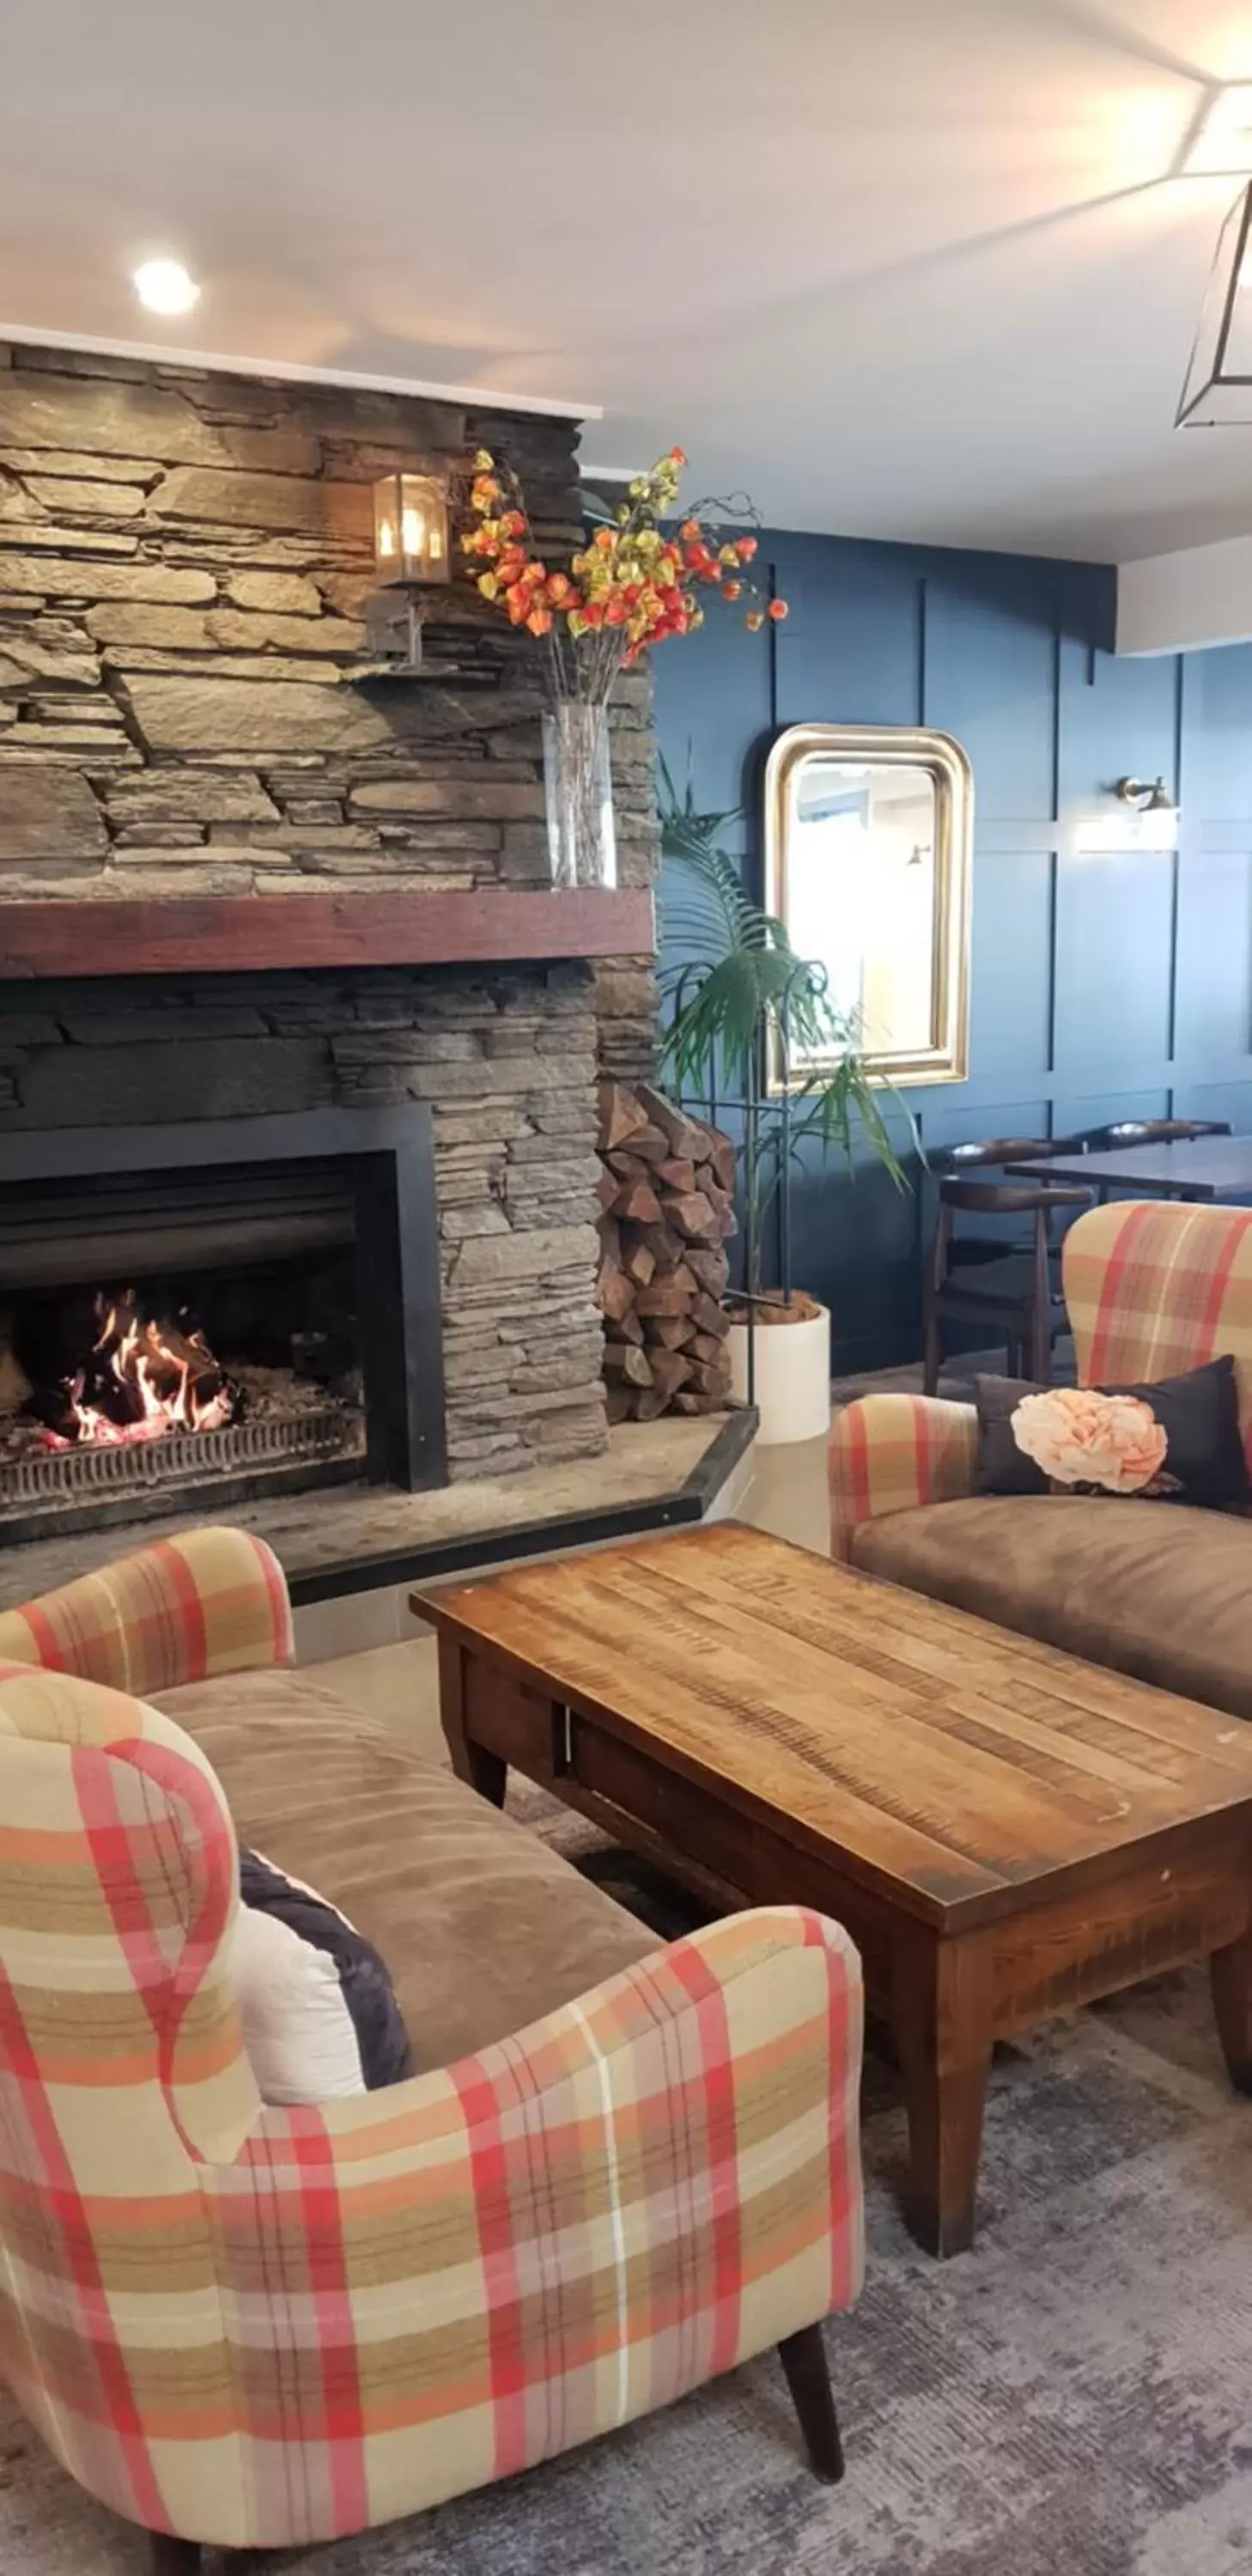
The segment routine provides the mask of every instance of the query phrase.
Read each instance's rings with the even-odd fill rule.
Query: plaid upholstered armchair
[[[516,2470],[631,2419],[778,2342],[816,2468],[839,2474],[838,2436],[816,2321],[855,2297],[862,2265],[857,2120],[861,1995],[857,1954],[837,1927],[796,1909],[745,1913],[653,1954],[513,2037],[384,2092],[295,2111],[263,2107],[243,2051],[229,1970],[238,1876],[234,1827],[214,1768],[183,1727],[149,1699],[287,1659],[292,1645],[285,1586],[271,1553],[240,1534],[217,1530],[157,1547],[0,1619],[0,2370],[54,2454],[93,2495],[149,2532],[157,2570],[194,2570],[202,2547],[287,2546],[354,2533]]]
[[[1063,1285],[1081,1386],[1150,1382],[1188,1370],[1226,1352],[1239,1363],[1240,1404],[1245,1443],[1252,1439],[1252,1210],[1125,1200],[1087,1212],[1075,1221],[1063,1243]],[[833,1554],[857,1555],[857,1531],[886,1517],[973,1495],[978,1423],[973,1406],[910,1394],[882,1393],[859,1399],[837,1414],[828,1451]]]

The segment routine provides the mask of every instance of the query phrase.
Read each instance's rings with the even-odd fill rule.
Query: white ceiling
[[[1252,430],[1175,432],[1172,420],[1218,224],[1238,182],[1168,176],[1208,81],[1252,77],[1249,0],[620,0],[373,0],[351,12],[326,0],[43,0],[0,20],[0,315],[7,323],[602,402],[607,416],[587,434],[594,462],[635,465],[679,437],[692,454],[691,492],[746,486],[774,525],[1127,558],[1252,529]],[[205,290],[190,323],[140,316],[127,280],[138,259],[167,250],[185,259]]]

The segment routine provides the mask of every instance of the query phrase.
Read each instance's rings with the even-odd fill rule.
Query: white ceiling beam
[[[1252,640],[1252,534],[1125,563],[1119,566],[1116,651],[1126,655],[1159,654]]]
[[[403,377],[197,350],[169,344],[126,340],[0,321],[0,342],[51,348],[289,383],[333,386],[441,401],[469,409],[487,408],[580,421],[598,421],[604,417],[601,405]]]

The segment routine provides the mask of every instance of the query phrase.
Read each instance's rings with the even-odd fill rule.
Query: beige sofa
[[[996,1497],[976,1493],[977,1425],[972,1407],[906,1394],[881,1394],[855,1401],[836,1418],[829,1443],[833,1550],[866,1571],[1239,1716],[1252,1718],[1252,1518],[1173,1504],[1085,1496]],[[1122,1201],[1079,1217],[1064,1243],[1064,1286],[1082,1385],[1140,1383],[1176,1375],[1227,1352],[1236,1358],[1245,1446],[1252,1450],[1252,1210]]]
[[[302,1669],[275,1668],[238,1675],[227,1693],[218,1681],[192,1682],[157,1698],[209,1757],[226,1790],[239,1839],[287,1870],[326,1891],[392,1965],[418,2066],[445,2064],[518,2030],[657,1949],[657,1937],[532,1833],[463,1786],[443,1764],[418,1758],[391,1729],[361,1713],[329,1664]]]

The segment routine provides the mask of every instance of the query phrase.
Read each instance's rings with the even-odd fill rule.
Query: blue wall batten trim
[[[700,637],[655,657],[657,734],[680,788],[690,768],[700,804],[747,807],[739,846],[748,883],[760,890],[760,772],[773,735],[791,722],[942,723],[964,740],[974,762],[976,806],[971,1080],[905,1095],[926,1142],[1030,1128],[1056,1133],[1127,1114],[1213,1114],[1252,1132],[1252,645],[1141,660],[1114,657],[1115,576],[1111,568],[989,553],[907,547],[775,531],[761,537],[761,576],[790,603],[789,619],[756,639],[716,609]],[[795,1276],[832,1304],[838,1367],[864,1367],[912,1356],[920,1346],[919,1245],[929,1206],[898,1194],[870,1159],[859,1154],[851,1176],[835,1161],[802,1173],[794,1197]],[[1112,813],[1111,782],[1125,773],[1164,778],[1183,803],[1177,854],[1127,849],[1084,856],[1078,845],[1084,816]]]
[[[1050,812],[1053,820],[1058,821],[1060,813],[1061,772],[1061,663],[1062,641],[1060,631],[1055,629],[1052,638],[1052,718],[1050,752],[1051,795]]]
[[[1045,1065],[1048,1074],[1053,1075],[1056,1069],[1058,987],[1057,980],[1057,923],[1059,880],[1058,851],[1054,849],[1048,853],[1047,936],[1046,965],[1047,987],[1047,1031]]]
[[[1176,849],[1170,856],[1170,895],[1168,937],[1167,1025],[1165,1051],[1167,1061],[1172,1065],[1176,1057],[1177,1039],[1178,967],[1181,885],[1181,852]]]

